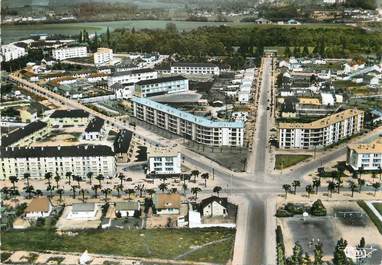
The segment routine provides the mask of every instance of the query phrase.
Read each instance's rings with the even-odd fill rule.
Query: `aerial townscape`
[[[382,0],[124,0],[1,0],[0,207],[0,264],[183,265],[382,265]]]

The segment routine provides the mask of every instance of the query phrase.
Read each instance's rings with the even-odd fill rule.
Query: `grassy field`
[[[60,236],[56,234],[54,230],[38,229],[19,231],[8,231],[2,233],[2,251],[13,250],[40,251],[50,250],[74,252],[82,252],[87,249],[90,253],[107,254],[141,257],[148,257],[166,259],[174,259],[180,256],[180,259],[196,261],[204,261],[225,264],[231,256],[232,252],[235,234],[235,229],[213,228],[207,229],[167,229],[145,230],[123,230],[93,231],[81,232],[76,236]],[[196,246],[201,246],[207,243],[223,239],[228,239],[224,241],[212,244],[183,256],[181,256]]]
[[[311,155],[290,155],[278,154],[280,155],[276,155],[276,160],[275,165],[276,169],[284,169],[292,166],[298,164],[298,163],[311,157]]]
[[[378,212],[382,215],[382,203],[373,203],[373,205]]]
[[[364,210],[369,217],[372,222],[374,223],[378,230],[381,235],[382,233],[382,223],[379,219],[368,206],[364,201],[357,201],[358,205]]]

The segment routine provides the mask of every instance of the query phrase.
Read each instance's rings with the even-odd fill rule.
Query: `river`
[[[62,24],[42,24],[20,25],[1,25],[1,35],[2,43],[5,44],[16,41],[22,38],[27,38],[31,36],[31,34],[55,34],[74,35],[78,34],[81,30],[86,29],[91,34],[95,32],[100,33],[106,32],[108,26],[111,31],[118,28],[134,28],[138,30],[141,29],[164,29],[167,23],[171,22],[176,24],[178,30],[184,30],[188,31],[203,26],[218,26],[227,24],[230,25],[234,23],[230,22],[205,22],[183,21],[170,21],[148,20],[129,20],[127,21],[97,22],[66,23]]]

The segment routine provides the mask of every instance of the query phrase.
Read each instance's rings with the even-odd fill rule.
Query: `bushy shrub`
[[[310,210],[310,214],[314,216],[325,216],[327,215],[327,211],[322,202],[320,199],[317,199],[313,204]]]

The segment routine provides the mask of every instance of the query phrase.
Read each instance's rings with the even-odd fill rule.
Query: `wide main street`
[[[261,82],[258,88],[259,98],[257,111],[252,153],[248,158],[247,172],[237,173],[230,170],[205,157],[201,156],[181,145],[177,141],[166,139],[138,125],[134,130],[126,121],[105,116],[73,100],[61,96],[43,87],[25,80],[14,73],[9,77],[21,88],[38,95],[46,98],[56,104],[72,108],[79,108],[104,119],[112,126],[117,129],[124,129],[133,130],[136,135],[143,139],[149,144],[158,144],[178,149],[182,154],[187,164],[202,171],[209,172],[213,169],[215,177],[219,179],[233,196],[239,197],[242,202],[240,203],[233,261],[232,265],[276,265],[275,231],[276,227],[274,214],[275,210],[275,199],[280,192],[282,184],[289,183],[296,179],[303,181],[303,177],[315,170],[320,166],[337,159],[345,154],[346,147],[342,146],[324,154],[318,159],[314,159],[293,170],[281,175],[270,173],[268,164],[269,154],[268,134],[270,129],[271,116],[269,106],[271,94],[273,73],[273,58],[263,58],[260,71],[261,75]],[[376,130],[363,138],[366,140],[379,134],[382,130]]]

